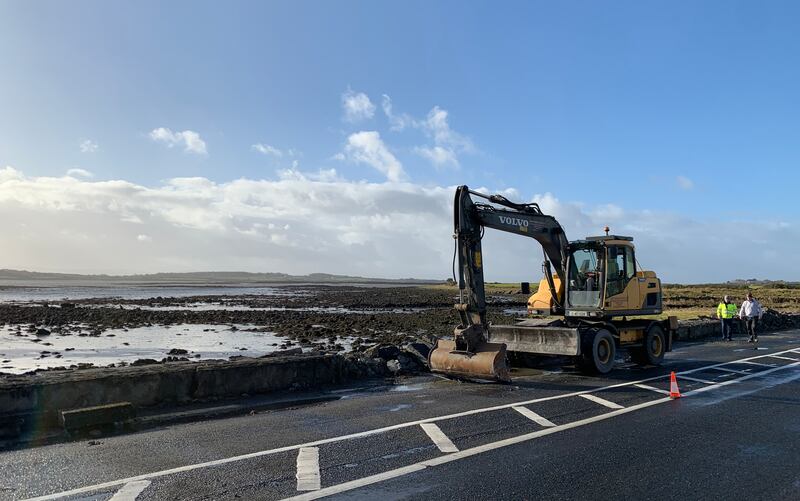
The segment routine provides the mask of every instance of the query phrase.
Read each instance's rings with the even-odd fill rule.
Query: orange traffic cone
[[[678,386],[675,372],[672,370],[670,378],[670,398],[674,399],[681,398],[681,395]]]

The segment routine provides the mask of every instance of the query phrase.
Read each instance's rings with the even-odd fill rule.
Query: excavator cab
[[[654,272],[638,270],[632,238],[615,235],[589,237],[584,240],[570,242],[567,260],[567,280],[565,291],[559,296],[564,298],[563,313],[565,317],[590,318],[611,318],[617,316],[661,314],[661,284]],[[537,292],[530,297],[528,303],[528,313],[536,315],[556,314],[553,301],[543,279]]]

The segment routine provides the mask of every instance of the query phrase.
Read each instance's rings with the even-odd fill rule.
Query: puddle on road
[[[286,338],[271,332],[255,331],[253,325],[236,325],[236,331],[225,325],[195,324],[180,324],[171,326],[155,326],[107,330],[99,336],[60,335],[55,333],[45,336],[38,336],[34,333],[16,330],[9,327],[0,328],[0,373],[21,374],[33,370],[89,363],[99,367],[146,358],[158,360],[168,356],[171,349],[186,349],[188,353],[178,357],[186,357],[193,361],[213,359],[226,359],[235,355],[256,357],[283,349],[280,345],[289,342]],[[340,338],[337,342],[346,350],[350,350],[352,338]],[[83,332],[92,332],[87,326]]]

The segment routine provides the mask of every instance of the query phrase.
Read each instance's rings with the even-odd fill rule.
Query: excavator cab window
[[[607,284],[606,288],[607,296],[610,297],[622,293],[630,280],[635,276],[635,262],[632,249],[625,246],[610,246],[608,249],[607,272]]]
[[[568,302],[570,307],[599,307],[602,286],[600,279],[598,254],[597,249],[590,247],[576,248],[569,257],[568,295]]]

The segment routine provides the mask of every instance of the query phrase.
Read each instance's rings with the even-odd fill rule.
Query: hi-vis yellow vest
[[[737,306],[733,303],[728,303],[727,305],[723,302],[718,305],[717,313],[720,318],[726,319],[735,317],[737,313]]]

